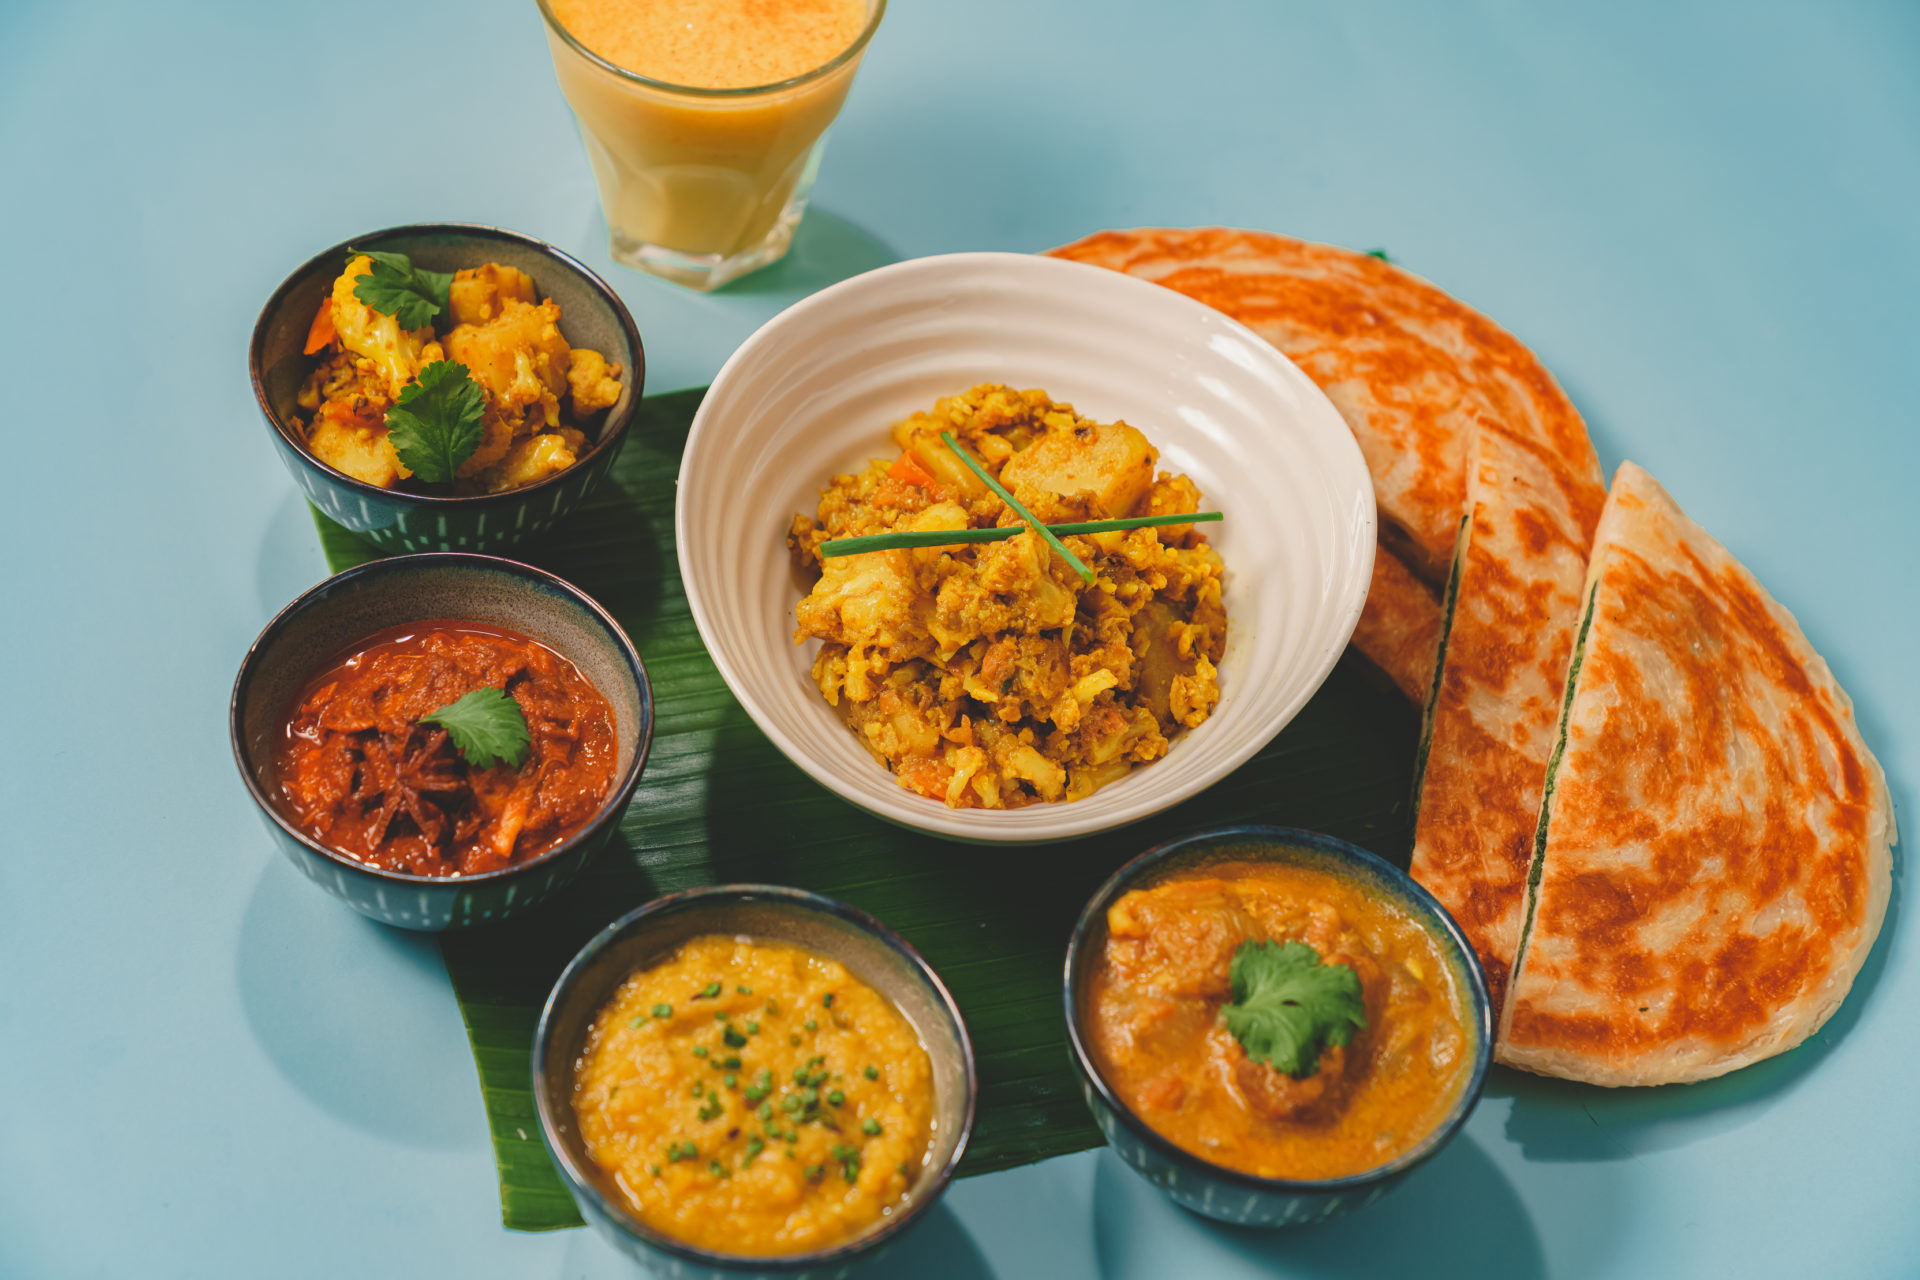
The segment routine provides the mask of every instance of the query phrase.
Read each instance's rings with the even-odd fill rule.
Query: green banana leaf
[[[577,1226],[581,1220],[541,1142],[530,1086],[530,1048],[538,1012],[552,983],[576,950],[610,920],[662,893],[709,883],[756,881],[792,884],[852,902],[894,926],[941,973],[964,1013],[978,1056],[981,1107],[961,1174],[981,1174],[1100,1144],[1074,1080],[1065,1041],[1060,988],[1065,943],[1084,902],[1111,871],[1136,853],[1175,835],[1227,822],[1262,821],[1331,832],[1405,864],[1409,838],[1407,804],[1418,724],[1403,700],[1359,660],[1348,658],[1292,724],[1246,766],[1198,797],[1137,826],[1038,850],[965,846],[897,829],[852,807],[815,784],[765,739],[729,692],[706,654],[686,604],[672,539],[675,481],[685,436],[702,393],[696,389],[647,399],[602,493],[546,538],[515,553],[585,588],[620,620],[647,662],[658,712],[652,748],[639,789],[611,845],[564,895],[526,918],[440,937],[445,963],[471,1039],[499,1170],[503,1222],[516,1230]],[[376,549],[315,512],[325,555],[335,572],[375,557]]]

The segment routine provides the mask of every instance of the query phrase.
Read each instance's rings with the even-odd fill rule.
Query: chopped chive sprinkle
[[[717,981],[713,981],[708,984],[699,992],[695,998],[714,998],[720,995],[722,990],[722,984]]]
[[[752,994],[752,989],[745,985],[737,985],[736,988],[737,993],[743,995],[748,995]]]
[[[721,1061],[720,1065],[727,1070],[739,1070],[742,1061],[736,1056],[729,1056]]]
[[[730,1026],[723,1032],[723,1041],[729,1048],[740,1048],[745,1046],[747,1042],[747,1037]]]
[[[750,1162],[765,1149],[765,1142],[755,1135],[747,1140],[744,1163]]]
[[[833,992],[828,992],[822,998],[822,1005],[826,1008],[831,1009],[834,1003],[835,995]]]
[[[758,1109],[757,1113],[762,1121],[769,1121],[772,1117],[772,1104],[763,1102]]]
[[[723,1081],[724,1087],[730,1090],[736,1088],[737,1084],[737,1078],[734,1074],[729,1074],[724,1077]]]
[[[760,1033],[760,1026],[758,1022],[754,1020],[748,1020],[745,1024],[748,1033],[756,1035]]]
[[[862,1132],[870,1136],[878,1136],[883,1128],[877,1119],[870,1117],[863,1121],[861,1126]]]
[[[812,1032],[817,1030],[817,1024],[814,1019],[809,1018],[802,1024],[806,1031]]]
[[[819,1182],[824,1174],[824,1167],[818,1164],[807,1166],[804,1171],[806,1179],[813,1184]]]
[[[782,1109],[790,1113],[797,1112],[803,1105],[798,1095],[788,1094],[782,1100]]]
[[[714,1016],[717,1021],[726,1022],[730,1020],[730,1015],[728,1011],[724,1010],[717,1010]]]
[[[664,1019],[670,1017],[672,1013],[671,1005],[666,1003],[658,1003],[653,1006],[652,1011],[652,1016],[657,1019]]]
[[[776,1000],[770,999],[766,1001],[764,1012],[770,1015],[775,1015],[780,1011]]]
[[[828,1093],[827,1099],[830,1104],[836,1106],[842,1105],[846,1099],[843,1091],[839,1089],[834,1089]]]
[[[877,1067],[869,1065],[864,1068],[863,1073],[867,1079],[872,1080],[877,1079],[879,1073]]]
[[[730,1174],[726,1167],[721,1164],[718,1160],[710,1160],[708,1167],[709,1172],[714,1176],[718,1178],[728,1178]]]
[[[897,1167],[899,1174],[903,1177],[909,1177],[910,1173],[909,1164],[905,1161],[901,1161]]]
[[[708,1056],[709,1051],[706,1045],[695,1045],[692,1050],[693,1056],[704,1058]]]
[[[647,1020],[646,1015],[635,1015],[630,1019],[628,1024],[630,1028],[640,1028]]]
[[[1004,541],[1024,532],[1027,526],[1019,524],[975,529],[945,530],[898,530],[886,533],[834,539],[819,544],[819,552],[825,558],[895,549],[961,545]],[[1183,524],[1217,522],[1223,519],[1221,512],[1192,512],[1048,525],[1042,526],[1057,536],[1070,536]]]
[[[649,1165],[650,1173],[656,1177],[660,1176],[662,1172],[661,1166],[657,1163],[653,1163]]]

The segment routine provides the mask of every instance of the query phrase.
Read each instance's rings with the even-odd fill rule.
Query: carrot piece
[[[303,350],[303,354],[310,355],[316,354],[334,342],[336,337],[331,296],[327,296],[322,302],[310,327]]]
[[[907,451],[888,469],[888,474],[891,478],[910,484],[930,489],[937,487],[938,482],[934,476],[923,467],[911,451]]]

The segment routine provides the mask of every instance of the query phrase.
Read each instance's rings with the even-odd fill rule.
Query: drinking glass
[[[558,21],[546,0],[538,0],[560,87],[577,119],[611,233],[610,253],[619,262],[701,291],[710,290],[784,256],[805,210],[831,124],[846,97],[860,60],[884,13],[885,0],[870,0],[866,24],[852,44],[822,66],[778,83],[742,88],[703,88],[666,83],[618,66],[588,50]]]

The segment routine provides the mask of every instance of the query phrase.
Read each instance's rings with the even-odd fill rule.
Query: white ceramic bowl
[[[1200,791],[1252,757],[1287,724],[1324,681],[1351,635],[1370,581],[1376,518],[1371,482],[1355,440],[1330,402],[1298,368],[1248,329],[1212,309],[1159,286],[1084,264],[1014,253],[966,253],[906,261],[852,278],[801,301],[764,325],[726,362],[694,418],[679,477],[676,522],[679,562],[693,616],[721,675],[758,725],[787,756],[824,786],[883,819],[947,837],[975,842],[1040,843],[1089,834],[1142,819]],[[1188,474],[1226,519],[1206,528],[1226,562],[1224,597],[1229,620],[1218,708],[1204,724],[1175,738],[1170,753],[1081,800],[1002,811],[954,810],[908,791],[862,747],[816,689],[809,672],[817,644],[794,645],[795,607],[802,594],[783,538],[795,512],[812,513],[831,476],[896,453],[887,430],[897,420],[983,381],[1044,390],[1096,420],[1126,419],[1160,448],[1159,467]]]

